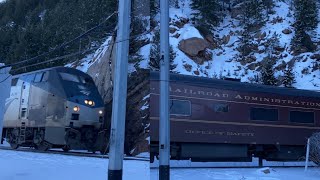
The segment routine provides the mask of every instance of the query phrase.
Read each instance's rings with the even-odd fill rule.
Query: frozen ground
[[[171,179],[176,180],[319,180],[320,174],[320,169],[312,168],[308,169],[308,171],[304,173],[304,168],[261,168],[263,169],[255,168],[195,168],[191,169],[190,168],[186,169],[171,169]],[[158,169],[151,169],[151,180],[156,180],[158,177]]]
[[[82,157],[69,156],[52,154],[34,153],[0,150],[0,180],[107,180],[108,159],[105,159]],[[150,175],[149,162],[141,161],[128,160],[124,162],[123,180],[150,180]]]

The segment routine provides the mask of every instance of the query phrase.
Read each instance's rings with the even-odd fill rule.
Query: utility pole
[[[169,0],[160,0],[160,56],[161,54],[160,61],[160,122],[159,129],[160,135],[159,134],[160,141],[159,150],[160,154],[159,175],[159,180],[170,180],[170,167],[169,163],[170,159],[170,123],[169,100]]]
[[[118,21],[118,25],[116,45],[116,58],[114,80],[113,102],[112,111],[112,117],[110,137],[109,165],[108,170],[108,180],[122,180],[123,168],[124,145],[125,125],[126,108],[127,86],[128,63],[129,49],[130,21],[131,7],[131,0],[119,0]]]
[[[5,105],[6,99],[10,97],[11,81],[12,77],[9,73],[11,67],[3,66],[0,65],[0,102],[0,141],[1,145],[3,143],[2,138],[3,121],[5,110]]]

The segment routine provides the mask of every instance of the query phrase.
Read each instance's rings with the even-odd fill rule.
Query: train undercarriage
[[[26,127],[22,125],[21,127],[17,128],[8,128],[4,130],[2,137],[5,137],[6,141],[10,144],[11,148],[16,149],[20,147],[33,147],[38,150],[42,151],[46,151],[53,148],[60,148],[66,152],[70,150],[88,150],[88,152],[94,152],[99,151],[103,154],[106,154],[108,152],[107,133],[105,130],[98,130],[91,126],[84,126],[80,128],[74,128],[66,127],[68,128],[46,127]],[[60,137],[56,135],[59,133]],[[52,136],[53,133],[56,136]],[[1,140],[4,141],[4,139]]]
[[[172,160],[190,160],[194,162],[251,162],[253,157],[259,158],[259,165],[262,166],[262,160],[264,159],[268,161],[297,161],[302,160],[305,155],[305,146],[294,146],[276,145],[238,144],[215,144],[193,143],[171,143],[170,153]],[[156,157],[158,160],[159,152],[159,147],[157,143],[153,142],[150,146],[150,162],[153,163]]]

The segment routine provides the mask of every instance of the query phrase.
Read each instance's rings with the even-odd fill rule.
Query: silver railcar
[[[101,150],[101,142],[97,142],[104,136],[102,126],[104,114],[103,101],[91,77],[88,75],[76,69],[61,67],[57,67],[18,75],[13,77],[12,81],[10,98],[6,100],[4,120],[4,130],[2,136],[15,149],[21,146],[32,146],[40,150],[47,150],[51,148],[61,148],[66,151],[73,149],[79,149],[92,151]]]

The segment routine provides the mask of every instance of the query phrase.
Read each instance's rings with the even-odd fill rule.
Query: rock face
[[[142,152],[148,152],[148,142],[146,139],[149,135],[148,131],[149,117],[148,119],[149,111],[148,104],[149,98],[146,98],[149,93],[149,70],[138,69],[137,71],[130,74],[128,78],[127,103],[126,113],[125,148],[125,153],[128,155],[134,155],[139,154]],[[108,47],[100,52],[93,61],[94,62],[90,67],[87,72],[93,79],[100,93],[104,100],[106,116],[104,122],[104,127],[107,131],[107,137],[109,140],[111,121],[112,115],[113,83],[113,72],[115,61],[115,48],[114,44],[115,38],[114,36],[108,43],[114,45]]]
[[[182,51],[192,59],[195,61],[199,64],[203,64],[204,62],[212,59],[212,54],[211,52],[207,50],[210,46],[210,43],[207,41],[203,39],[195,37],[189,39],[183,40],[179,43],[179,49]]]
[[[126,155],[135,155],[139,154],[143,152],[149,152],[149,147],[148,142],[146,139],[149,135],[149,123],[150,125],[149,116],[149,109],[148,107],[149,103],[149,99],[148,95],[150,94],[149,81],[149,70],[141,69],[131,74],[128,78],[128,86],[127,97],[126,114],[125,137],[124,151]],[[110,124],[112,116],[112,101],[106,105],[106,113],[107,115],[105,119],[106,123],[105,126],[107,129],[107,134],[110,134]]]
[[[113,75],[112,70],[114,66],[114,55],[115,47],[113,42],[115,41],[115,37],[113,37],[110,41],[111,46],[107,47],[107,51],[101,51],[100,55],[99,55],[95,57],[100,59],[95,59],[91,60],[96,62],[95,63],[91,65],[87,72],[93,79],[98,89],[100,94],[104,100],[105,104],[110,102],[112,98],[112,85]]]

